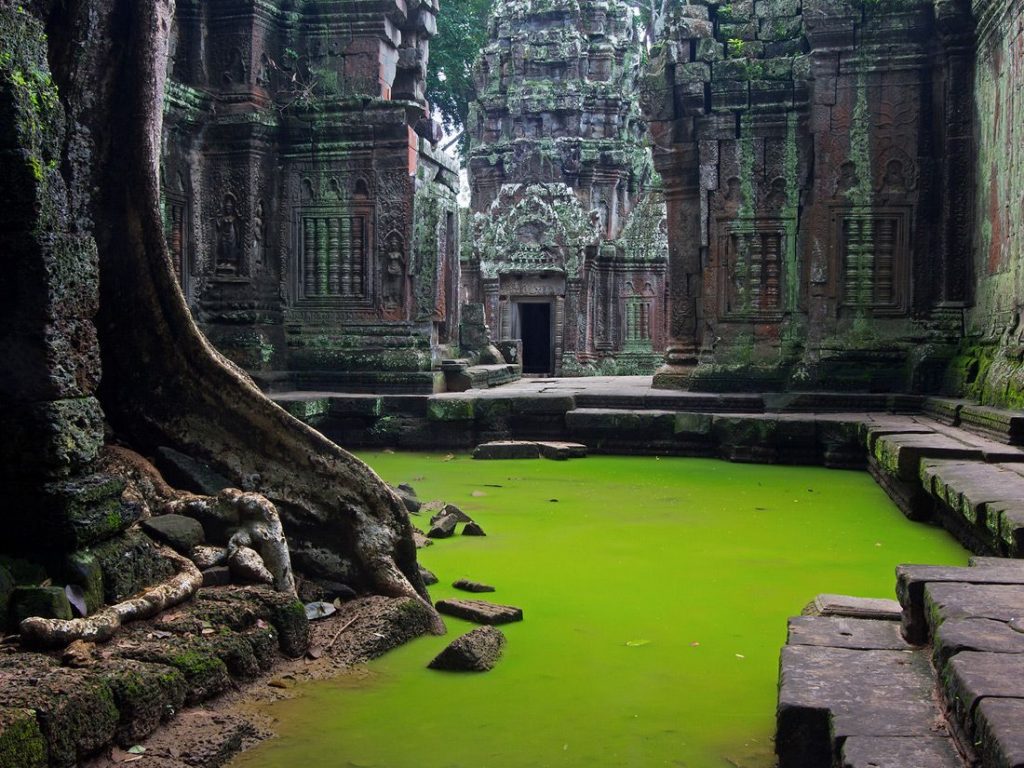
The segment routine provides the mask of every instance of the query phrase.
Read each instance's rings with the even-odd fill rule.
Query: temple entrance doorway
[[[513,303],[513,326],[514,336],[523,342],[523,374],[535,374],[551,375],[554,371],[552,320],[552,303],[544,301],[518,301]]]

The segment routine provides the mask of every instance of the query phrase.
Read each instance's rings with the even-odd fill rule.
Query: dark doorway
[[[551,303],[517,303],[520,335],[523,345],[523,372],[533,374],[550,374],[552,370],[551,337]]]

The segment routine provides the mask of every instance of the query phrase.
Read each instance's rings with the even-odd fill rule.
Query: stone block
[[[880,436],[874,445],[873,454],[881,467],[899,480],[905,482],[916,481],[919,475],[920,462],[923,458],[942,459],[982,459],[981,450],[960,441],[937,433],[925,434],[908,434],[892,434]]]
[[[874,598],[863,598],[831,594],[821,594],[815,597],[813,605],[816,615],[825,616],[843,616],[852,618],[900,621],[902,610],[900,604],[894,600]]]
[[[542,457],[553,460],[564,460],[574,458],[583,458],[587,456],[588,451],[587,446],[581,443],[558,441],[539,441],[537,444],[540,450]]]
[[[534,459],[540,458],[541,450],[537,443],[528,441],[494,441],[478,445],[473,452],[473,458],[480,460]]]
[[[934,723],[939,714],[931,699],[935,679],[927,656],[920,651],[862,650],[808,646],[785,646],[781,654],[776,744],[780,768],[803,768],[832,765],[832,757],[843,740],[852,737],[933,737]]]
[[[19,475],[30,474],[58,478],[85,471],[96,458],[103,443],[103,413],[97,400],[93,396],[22,405],[0,411],[0,429],[6,437],[0,448],[0,461],[7,472],[16,467]]]
[[[495,604],[480,600],[460,599],[445,599],[437,602],[435,606],[440,613],[453,616],[481,624],[494,625],[509,623],[523,620],[523,610],[517,607]]]
[[[87,550],[82,550],[73,553],[66,559],[64,567],[65,578],[68,584],[73,584],[78,586],[83,590],[86,607],[90,615],[103,605],[104,599],[102,570],[95,556]]]
[[[860,619],[838,616],[802,616],[789,618],[787,645],[803,645],[866,650],[906,650],[910,647],[903,638],[898,623],[885,620]]]
[[[125,483],[117,477],[104,474],[93,474],[51,483],[44,486],[39,497],[40,512],[38,519],[27,524],[32,527],[39,527],[39,531],[33,535],[46,541],[52,546],[58,543],[70,550],[82,548],[110,538],[127,529],[141,514],[141,505],[122,503],[121,496]]]
[[[969,650],[983,652],[1024,654],[1024,634],[1012,628],[1007,622],[984,618],[949,618],[943,621],[934,633],[933,642],[933,654],[937,668],[941,668],[953,657],[960,652]]]
[[[1024,730],[1020,727],[1024,719],[1024,698],[988,698],[981,700],[974,713],[974,727],[975,739],[973,745],[984,766],[999,766],[999,768],[1024,768]]]
[[[976,704],[984,699],[993,697],[1011,699],[1020,696],[1024,688],[1024,667],[1021,656],[1017,654],[991,653],[964,651],[953,657],[946,666],[941,677],[945,699],[957,721],[971,740],[976,739],[976,723],[973,716]]]
[[[493,586],[474,581],[467,579],[460,579],[451,584],[454,588],[473,593],[486,593],[496,591]]]
[[[168,514],[144,519],[140,525],[152,538],[169,546],[179,553],[188,557],[195,547],[205,543],[205,537],[202,525],[196,519],[176,514]]]
[[[33,710],[3,707],[0,711],[0,768],[47,768],[47,748]]]
[[[506,643],[505,635],[497,627],[485,626],[476,629],[456,639],[429,663],[428,667],[437,670],[460,671],[489,671],[497,662]]]
[[[171,487],[202,495],[214,496],[222,490],[235,486],[232,482],[215,470],[206,462],[195,459],[169,447],[161,447],[156,450],[155,464]]]
[[[119,602],[147,587],[167,579],[174,574],[173,564],[161,555],[156,544],[140,531],[132,530],[94,548],[93,552],[103,574],[104,601],[109,604]]]
[[[904,635],[910,643],[921,645],[927,642],[929,628],[926,618],[925,591],[930,584],[945,583],[1024,585],[1024,575],[1018,567],[1011,565],[962,568],[939,566],[902,565],[896,568],[897,581],[896,586],[897,598],[903,607],[902,626]]]
[[[474,416],[474,400],[470,398],[441,397],[432,398],[429,402],[427,416],[429,420],[442,422],[457,421],[471,421]]]
[[[166,665],[152,664],[126,659],[106,661],[99,671],[101,679],[113,694],[114,703],[119,713],[119,721],[115,741],[123,747],[130,747],[154,732],[161,723],[166,721],[183,706],[186,695],[186,682],[180,671]]]
[[[843,768],[909,768],[913,766],[923,768],[960,768],[963,764],[951,738],[941,736],[919,737],[863,737],[858,736],[849,738],[843,743],[840,762],[837,764]]]
[[[712,428],[712,415],[707,413],[688,413],[684,412],[675,414],[673,430],[675,435],[687,439],[710,439]]]
[[[30,617],[38,617],[58,619],[71,619],[73,616],[70,604],[62,587],[50,586],[19,586],[14,588],[10,598],[10,612],[13,624],[18,624],[23,620]]]

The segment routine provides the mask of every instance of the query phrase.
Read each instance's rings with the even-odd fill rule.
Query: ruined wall
[[[553,328],[551,372],[590,373],[599,362],[601,372],[649,372],[664,346],[665,246],[657,237],[641,241],[633,234],[639,226],[658,232],[662,198],[651,192],[651,165],[634,91],[644,49],[635,11],[623,2],[538,2],[534,0],[507,0],[495,4],[490,20],[489,41],[476,64],[474,78],[477,96],[467,123],[471,141],[468,161],[475,247],[467,254],[464,269],[467,297],[486,306],[488,324],[500,339],[523,334],[516,314],[524,303],[550,304]]]
[[[743,0],[732,3],[683,5],[668,22],[666,40],[654,51],[644,90],[644,107],[655,143],[655,162],[664,179],[669,210],[671,310],[668,364],[656,379],[660,386],[706,388],[936,389],[957,341],[969,291],[970,109],[970,17],[964,4],[955,2],[825,2],[821,0]]]
[[[974,397],[985,403],[1024,407],[1024,208],[1024,144],[1021,133],[1024,128],[1024,3],[1017,0],[988,0],[974,3],[977,31],[977,50],[974,80],[977,156],[975,199],[976,225],[973,231],[973,267],[976,280],[974,308],[967,315],[965,346],[952,369],[949,384],[952,391]]]
[[[417,2],[395,6],[375,0],[265,3],[252,0],[182,1],[177,4],[171,82],[167,88],[163,174],[167,237],[190,306],[208,338],[268,388],[340,387],[348,390],[433,391],[441,379],[433,367],[457,317],[457,305],[445,300],[445,278],[457,272],[457,227],[447,227],[446,217],[456,209],[457,171],[453,161],[430,148],[439,136],[427,113],[423,92],[429,38],[436,32],[437,3]]]

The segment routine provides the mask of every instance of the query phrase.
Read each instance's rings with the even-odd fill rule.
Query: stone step
[[[1020,562],[1008,559],[1004,565],[990,565],[965,568],[921,565],[901,565],[896,568],[897,581],[896,586],[897,597],[903,608],[901,625],[904,637],[911,643],[921,645],[929,642],[931,626],[927,614],[926,590],[930,585],[950,583],[954,584],[1005,585],[1015,587],[1024,594],[1024,568]]]
[[[942,715],[933,701],[935,678],[927,651],[909,648],[899,637],[892,622],[816,617],[809,621],[800,621],[795,627],[812,626],[813,632],[798,631],[794,639],[811,636],[816,645],[785,645],[781,656],[776,740],[779,768],[806,768],[837,765],[865,768],[870,765],[899,767],[958,768],[963,764],[949,736],[944,732]],[[913,762],[917,753],[926,757],[928,762]],[[849,647],[834,647],[829,643],[838,643]],[[813,626],[828,621],[831,625]]]
[[[944,460],[925,459],[921,463],[919,473],[923,490],[968,526],[970,535],[962,538],[978,540],[984,548],[1014,557],[1024,556],[1024,464],[988,464],[976,461]]]
[[[959,414],[959,425],[968,430],[988,436],[995,440],[1011,445],[1024,445],[1024,412],[1017,410],[1001,409],[993,407],[973,404],[968,404],[961,408]]]

